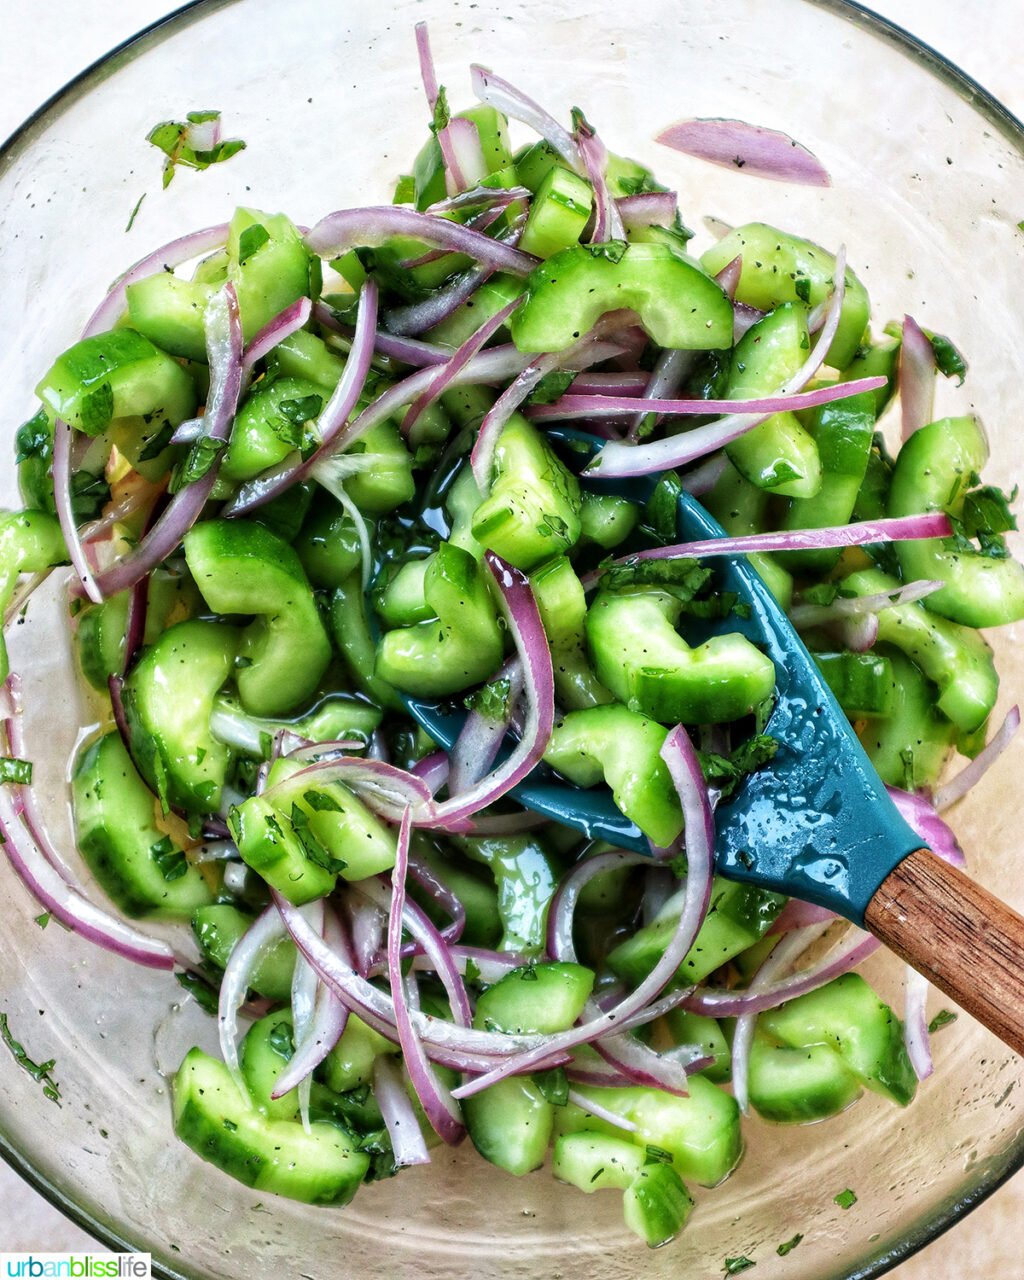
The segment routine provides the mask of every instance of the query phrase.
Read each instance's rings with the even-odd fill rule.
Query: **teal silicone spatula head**
[[[741,632],[771,657],[776,667],[776,703],[766,731],[780,744],[774,760],[747,779],[737,796],[717,813],[716,869],[720,874],[813,901],[860,923],[868,902],[889,871],[922,842],[899,815],[815,664],[773,596],[743,556],[711,558],[719,589],[734,592],[750,606],[746,617],[733,613],[711,625],[712,632]],[[608,789],[577,789],[542,767],[513,793],[521,804],[591,836],[646,853],[650,845],[643,833],[617,809]],[[725,533],[695,498],[683,492],[677,500],[676,527],[679,542],[722,537]],[[463,716],[444,712],[437,704],[408,698],[409,711],[440,745],[450,748],[461,727]],[[600,442],[577,433],[551,434],[572,447],[566,458],[582,466]],[[617,486],[618,493],[641,504],[649,498],[653,482],[643,479]],[[608,482],[594,481],[594,487],[608,493]]]

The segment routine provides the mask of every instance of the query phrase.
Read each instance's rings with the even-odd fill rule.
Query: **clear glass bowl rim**
[[[970,102],[973,107],[1024,155],[1024,123],[983,86],[946,57],[891,20],[852,0],[803,0],[809,4],[882,37]],[[101,78],[109,66],[136,46],[173,32],[208,13],[243,0],[191,0],[133,34],[82,70],[32,112],[0,146],[0,169],[4,168],[37,123],[57,117]],[[893,1269],[941,1236],[1024,1167],[1024,1133],[999,1161],[993,1161],[984,1180],[908,1235],[898,1246],[851,1274],[848,1280],[871,1280]],[[116,1252],[132,1252],[137,1248],[109,1223],[98,1219],[67,1197],[36,1170],[25,1155],[8,1144],[0,1132],[0,1157],[50,1204],[103,1245]],[[153,1276],[158,1280],[204,1280],[186,1267],[171,1269],[154,1261]]]

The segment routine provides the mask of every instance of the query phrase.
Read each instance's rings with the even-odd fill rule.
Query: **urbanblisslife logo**
[[[98,1280],[109,1277],[127,1280],[148,1280],[152,1275],[151,1254],[111,1254],[33,1253],[0,1253],[0,1280],[11,1278],[41,1280],[63,1276],[71,1280]]]

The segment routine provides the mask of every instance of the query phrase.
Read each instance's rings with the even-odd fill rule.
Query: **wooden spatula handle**
[[[869,903],[864,919],[871,932],[1020,1054],[1024,1054],[1024,919],[961,871],[938,858],[925,848],[909,854],[885,879]]]

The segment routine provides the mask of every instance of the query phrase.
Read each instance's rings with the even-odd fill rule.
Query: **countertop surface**
[[[120,41],[177,7],[162,0],[51,0],[45,5],[14,4],[12,0],[1,2],[3,34],[0,44],[0,139],[6,137],[37,106],[75,74]],[[953,60],[1020,116],[1024,116],[1024,88],[1020,76],[1024,39],[1019,0],[989,0],[985,6],[969,5],[960,0],[879,0],[870,6]],[[1018,1176],[938,1241],[890,1274],[898,1280],[958,1280],[965,1275],[1022,1275],[1019,1223],[1024,1220],[1024,1176]],[[12,1171],[0,1163],[0,1251],[99,1251],[97,1243],[45,1202]]]

